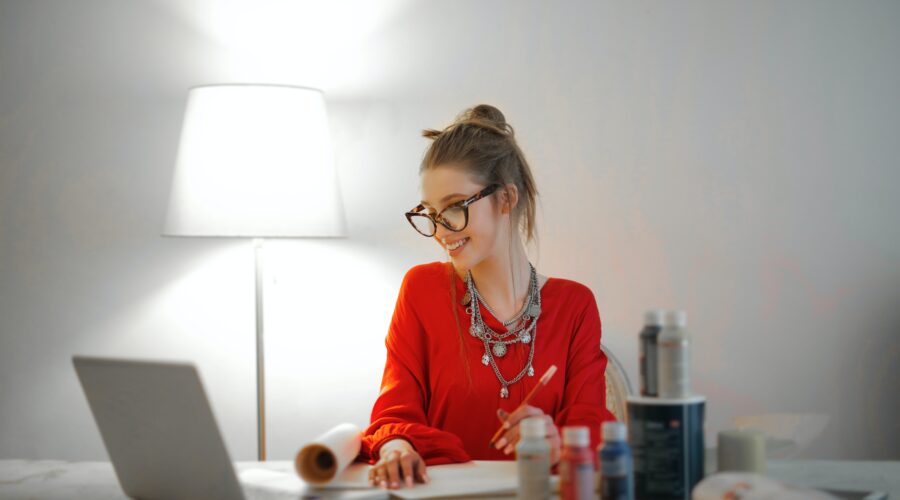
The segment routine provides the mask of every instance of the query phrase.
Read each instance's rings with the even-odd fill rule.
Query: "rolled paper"
[[[765,437],[763,433],[757,430],[747,429],[733,429],[719,432],[717,445],[718,471],[722,471],[765,473],[766,468],[765,447]]]
[[[345,423],[335,427],[302,448],[295,457],[295,468],[299,476],[309,484],[320,485],[326,484],[336,478],[346,467],[352,463],[360,451],[361,443],[361,430],[353,424]]]

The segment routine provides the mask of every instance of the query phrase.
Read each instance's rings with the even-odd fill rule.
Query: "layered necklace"
[[[536,341],[536,325],[541,313],[541,301],[535,267],[529,263],[530,271],[530,280],[528,297],[522,309],[510,320],[502,323],[509,330],[502,333],[494,331],[484,322],[479,305],[483,305],[496,318],[498,317],[482,298],[476,288],[470,270],[466,276],[467,292],[462,300],[471,318],[469,333],[483,342],[485,351],[482,357],[482,364],[491,366],[501,385],[500,398],[509,398],[508,387],[526,376],[534,377],[533,361]],[[526,364],[516,376],[509,380],[504,378],[497,365],[496,358],[503,358],[509,350],[509,346],[517,343],[530,344],[530,350]]]

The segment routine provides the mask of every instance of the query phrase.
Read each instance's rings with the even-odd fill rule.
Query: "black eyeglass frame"
[[[463,231],[467,227],[469,220],[468,206],[481,199],[489,196],[502,186],[496,183],[485,188],[469,198],[449,205],[435,215],[421,212],[425,209],[424,205],[420,204],[405,214],[408,221],[418,233],[426,237],[433,237],[437,230],[437,224],[440,224],[449,230],[455,232]],[[459,229],[455,229],[448,224],[442,216],[445,211],[452,208],[462,208],[464,216],[464,223]],[[414,223],[413,217],[424,217],[431,220],[433,229],[430,235],[421,231]]]

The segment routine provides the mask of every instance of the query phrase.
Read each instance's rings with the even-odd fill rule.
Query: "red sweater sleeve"
[[[402,438],[410,442],[428,465],[465,462],[470,460],[460,439],[454,434],[429,426],[425,413],[430,395],[428,384],[428,362],[425,341],[425,331],[411,301],[415,295],[414,270],[410,270],[404,278],[386,339],[387,355],[380,393],[373,407],[370,426],[363,432],[360,458],[373,463],[378,460],[378,452],[382,444],[392,439]]]
[[[582,315],[576,319],[574,338],[568,349],[566,377],[561,409],[556,418],[556,424],[561,430],[563,426],[581,425],[589,428],[591,436],[591,449],[595,449],[601,442],[600,429],[603,422],[616,419],[606,407],[606,390],[605,371],[608,359],[601,349],[601,324],[595,299],[591,291],[585,287],[584,291],[585,303]]]

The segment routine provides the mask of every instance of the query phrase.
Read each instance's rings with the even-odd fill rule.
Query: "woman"
[[[449,263],[437,262],[413,267],[404,278],[386,340],[387,358],[380,394],[371,413],[371,425],[364,431],[362,457],[374,463],[369,476],[371,483],[392,489],[428,481],[426,465],[511,458],[518,439],[518,423],[525,417],[539,417],[546,421],[546,435],[551,444],[551,463],[559,461],[561,426],[584,425],[590,428],[593,447],[598,446],[601,422],[614,418],[605,406],[605,356],[600,349],[601,325],[594,296],[588,288],[573,281],[539,275],[527,258],[524,243],[534,239],[537,190],[528,165],[502,113],[492,106],[479,105],[462,113],[455,123],[441,131],[427,129],[422,135],[433,140],[420,167],[423,201],[406,215],[413,228],[440,244],[449,254]],[[558,367],[557,373],[526,407],[513,413],[551,364]],[[501,423],[507,430],[492,448],[488,442]]]

